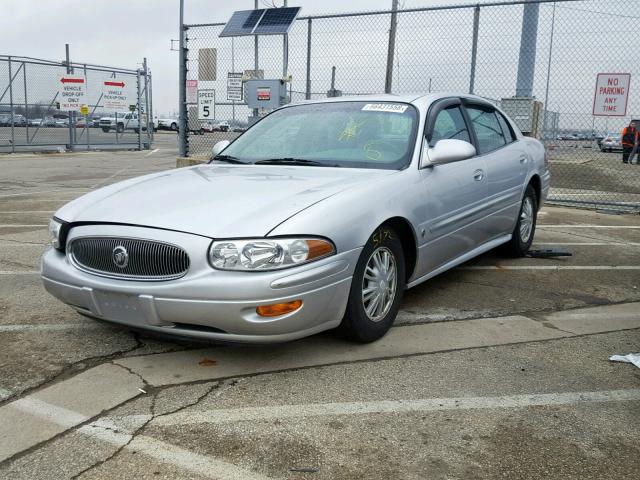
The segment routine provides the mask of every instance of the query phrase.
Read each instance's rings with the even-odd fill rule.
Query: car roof
[[[472,99],[479,103],[489,105],[498,108],[495,104],[485,98],[469,94],[457,92],[434,92],[432,93],[419,93],[398,95],[394,94],[378,94],[345,96],[306,100],[285,105],[284,107],[291,105],[325,103],[345,102],[349,101],[370,102],[394,102],[409,103],[419,107],[425,108],[435,101],[444,98],[456,97]]]

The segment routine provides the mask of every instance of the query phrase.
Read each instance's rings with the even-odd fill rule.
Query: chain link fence
[[[0,56],[0,153],[64,149],[69,150],[88,150],[94,148],[127,148],[140,149],[149,148],[153,139],[152,79],[144,60],[142,69],[134,70],[79,63],[59,62],[32,58],[9,56]],[[86,111],[65,111],[60,104],[65,102],[62,96],[63,86],[81,81],[79,88],[84,93],[79,102],[86,107]]]
[[[398,11],[391,83],[392,93],[471,92],[489,99],[506,109],[517,122],[522,120],[515,109],[513,97],[528,97],[537,118],[531,134],[546,144],[552,172],[551,201],[623,210],[640,210],[640,166],[623,164],[619,146],[614,140],[633,117],[640,119],[640,55],[635,43],[640,7],[639,0],[562,0],[554,2],[541,1],[459,5]],[[298,17],[288,34],[288,87],[291,101],[326,97],[333,88],[343,95],[357,95],[384,92],[392,15],[390,11]],[[184,26],[187,78],[191,89],[215,89],[214,123],[229,122],[230,130],[194,135],[198,124],[194,92],[187,92],[190,132],[185,132],[188,156],[207,157],[216,141],[235,138],[246,126],[251,112],[244,103],[227,101],[227,73],[254,70],[256,55],[253,37],[219,38],[224,23]],[[593,105],[597,74],[610,72],[631,74],[627,109],[621,116],[593,116]],[[258,42],[257,63],[265,78],[283,78],[283,36],[260,36]],[[216,49],[216,80],[198,80],[199,53],[203,49]],[[335,82],[332,86],[332,70],[335,66]],[[523,14],[528,16],[523,29]]]

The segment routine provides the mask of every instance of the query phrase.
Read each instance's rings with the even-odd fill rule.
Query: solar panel
[[[264,15],[258,24],[253,33],[262,35],[267,34],[286,34],[300,11],[300,7],[289,7],[285,8],[267,9]]]
[[[218,36],[222,37],[256,35],[263,35],[286,34],[300,11],[300,7],[287,7],[280,8],[249,10],[235,12],[229,20],[222,31]]]
[[[251,35],[256,25],[264,13],[266,9],[260,9],[256,10],[235,11],[229,20],[222,31],[219,35],[220,37],[241,36]]]

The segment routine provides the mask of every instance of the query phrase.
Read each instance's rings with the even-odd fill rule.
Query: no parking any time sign
[[[593,116],[625,116],[626,114],[629,91],[630,79],[630,74],[621,74],[599,73],[597,77],[593,106]]]

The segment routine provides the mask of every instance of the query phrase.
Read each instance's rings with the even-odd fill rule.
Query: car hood
[[[68,222],[118,223],[153,227],[187,232],[214,238],[265,236],[278,225],[302,210],[335,194],[363,182],[395,173],[391,170],[358,169],[323,167],[256,165],[221,165],[217,164],[184,168],[136,178],[108,186],[72,201],[57,212],[56,217]],[[314,232],[299,232],[306,235]]]

